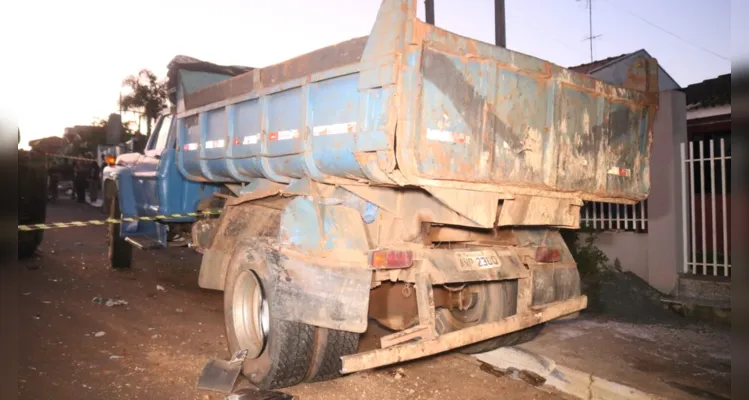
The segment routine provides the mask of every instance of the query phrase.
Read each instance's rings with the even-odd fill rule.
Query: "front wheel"
[[[117,269],[130,268],[132,261],[132,245],[120,236],[120,223],[113,223],[109,222],[107,227],[108,231],[108,255],[111,268]],[[110,219],[117,220],[121,219],[121,214],[117,191],[112,191],[107,200],[109,204],[108,210]]]

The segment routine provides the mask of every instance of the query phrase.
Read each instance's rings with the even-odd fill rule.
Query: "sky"
[[[179,53],[215,63],[264,67],[325,46],[370,33],[381,0],[131,0],[127,1],[101,0],[36,1],[25,0],[6,5],[5,20],[0,28],[0,37],[11,38],[10,53],[18,55],[13,64],[2,63],[4,105],[17,119],[22,135],[21,143],[48,136],[61,136],[67,126],[88,124],[117,111],[122,79],[144,68],[150,69],[162,77],[166,77],[166,64]],[[645,48],[682,87],[730,72],[731,44],[731,5],[729,0],[593,0],[593,35],[602,35],[594,41],[594,58],[599,59]],[[507,47],[566,67],[590,62],[589,43],[583,39],[589,34],[589,19],[584,0],[506,0]],[[490,43],[494,42],[493,0],[435,0],[435,21],[437,26],[462,35]],[[424,19],[424,0],[419,0],[418,18]]]

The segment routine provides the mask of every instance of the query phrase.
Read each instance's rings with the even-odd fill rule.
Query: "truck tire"
[[[438,309],[435,320],[438,333],[442,334],[477,325],[483,323],[498,321],[515,313],[517,301],[517,281],[501,281],[476,284],[478,286],[476,303],[470,309],[462,311],[458,310]],[[523,330],[514,332],[463,347],[457,350],[465,354],[475,354],[490,351],[501,347],[517,345],[531,340],[536,337],[543,327],[543,323]]]
[[[19,260],[28,258],[33,256],[42,240],[43,236],[43,231],[39,230],[33,231],[19,231],[18,236],[18,258]]]
[[[274,247],[274,239],[258,238],[251,241],[243,241],[239,243],[227,270],[224,294],[224,315],[229,349],[232,354],[242,350],[249,350],[242,368],[243,375],[258,388],[265,389],[283,388],[300,383],[306,377],[314,356],[315,342],[315,328],[303,323],[291,322],[275,318],[270,312],[269,304],[273,304],[275,294],[272,264],[278,265],[278,254]]]
[[[120,236],[120,223],[109,223],[107,227],[108,231],[108,255],[111,268],[116,269],[130,268],[132,261],[132,244],[128,242]],[[114,219],[121,219],[121,214],[117,192],[115,191],[107,200],[109,204],[108,211],[109,209],[108,217]]]
[[[341,357],[356,353],[358,347],[360,334],[337,330],[315,327],[315,345],[312,362],[305,380],[309,382],[316,382],[333,379],[341,376],[342,363]]]

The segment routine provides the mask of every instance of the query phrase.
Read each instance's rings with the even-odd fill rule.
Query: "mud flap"
[[[231,393],[241,372],[243,363],[247,355],[247,350],[241,350],[236,353],[231,360],[227,361],[226,360],[212,359],[204,366],[198,380],[198,389],[213,391],[224,393]]]
[[[277,318],[289,321],[300,322],[319,327],[358,333],[363,333],[367,327],[367,317],[372,271],[365,267],[359,266],[321,266],[305,261],[298,260],[281,254],[277,270],[277,282],[274,302],[271,306],[271,312]]]

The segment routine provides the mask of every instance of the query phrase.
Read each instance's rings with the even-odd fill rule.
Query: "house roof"
[[[614,56],[592,62],[570,67],[567,69],[580,73],[589,74],[611,63],[622,59],[633,53],[626,53],[616,56]]]
[[[731,73],[720,76],[687,86],[684,90],[686,97],[687,109],[691,110],[709,108],[731,104]]]
[[[651,58],[653,57],[644,48],[633,52],[610,57],[589,63],[569,67],[567,68],[575,72],[582,73],[590,75],[608,66],[634,56],[643,56]],[[658,63],[659,71],[673,81],[677,88],[681,88],[676,80],[666,71],[660,63]]]

